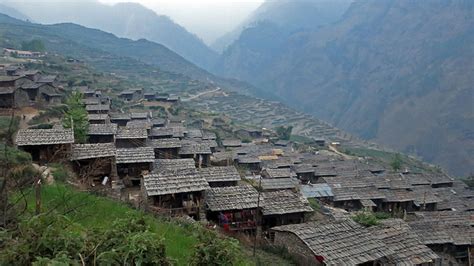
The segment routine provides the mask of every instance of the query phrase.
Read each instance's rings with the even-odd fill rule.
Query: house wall
[[[114,136],[112,135],[89,135],[89,143],[113,143],[114,141]]]
[[[313,253],[309,247],[299,238],[295,235],[293,233],[285,232],[273,231],[275,232],[274,239],[274,245],[277,246],[286,248],[290,254],[294,256],[294,257],[299,263],[299,265],[324,265],[317,261]]]
[[[128,148],[141,147],[145,147],[146,139],[135,139],[131,140],[127,139],[116,139],[116,147],[119,148]]]

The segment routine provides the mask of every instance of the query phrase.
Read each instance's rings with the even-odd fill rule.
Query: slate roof
[[[237,161],[241,164],[248,164],[261,163],[261,160],[257,157],[245,155],[243,156],[238,156]]]
[[[89,127],[88,131],[88,135],[115,135],[117,132],[117,124],[109,123],[111,124],[90,124]]]
[[[415,201],[416,197],[414,192],[409,190],[402,189],[398,189],[394,190],[390,189],[392,190],[383,190],[382,192],[384,193],[385,197],[384,201],[389,202],[400,202]]]
[[[440,258],[432,250],[422,243],[418,236],[414,233],[411,227],[401,219],[388,219],[382,220],[379,225],[368,228],[371,234],[380,240],[390,249],[394,252],[394,253],[381,260],[385,263],[383,264],[396,265],[415,265],[433,262],[433,260]]]
[[[56,75],[41,75],[37,82],[42,83],[51,83],[55,81],[57,77]]]
[[[145,139],[148,137],[147,132],[148,131],[144,128],[132,128],[122,127],[117,129],[116,139]]]
[[[86,105],[86,110],[89,111],[104,111],[108,112],[110,109],[110,105],[106,104],[93,104],[91,105]]]
[[[422,242],[427,245],[436,244],[472,245],[474,241],[474,226],[473,228],[474,223],[473,214],[469,212],[449,211],[437,211],[433,212],[420,212],[416,213],[417,219],[408,223],[415,233],[420,237]]]
[[[316,168],[313,165],[309,164],[296,164],[298,165],[293,165],[292,168],[297,174],[312,173],[314,173]]]
[[[86,105],[96,105],[100,104],[100,99],[96,98],[85,98],[87,99],[82,99],[82,102]]]
[[[152,126],[162,126],[166,124],[166,123],[165,119],[161,118],[153,118],[151,121]]]
[[[210,188],[207,182],[194,168],[190,170],[184,170],[176,172],[157,172],[144,176],[144,185],[147,195],[150,196],[164,195],[180,193],[193,192],[203,191]]]
[[[173,137],[173,132],[174,132],[172,128],[164,127],[158,127],[160,128],[155,128],[151,129],[150,136],[155,137]]]
[[[16,88],[14,87],[0,87],[0,95],[5,94],[11,94],[15,92]]]
[[[225,147],[238,147],[242,146],[242,144],[241,140],[237,139],[225,139],[223,140],[222,141],[222,145]]]
[[[289,190],[278,190],[280,191],[263,192],[261,193],[262,201],[262,211],[263,215],[277,215],[293,213],[306,212],[312,212],[313,210],[309,205],[308,201],[305,198],[298,194]]]
[[[168,171],[175,172],[181,170],[191,169],[195,169],[195,161],[192,159],[156,159],[154,165],[154,172],[164,172]]]
[[[176,138],[165,138],[163,139],[156,139],[148,140],[147,142],[147,146],[152,147],[155,149],[166,149],[179,148],[181,147],[181,143],[180,139]]]
[[[187,138],[202,138],[202,131],[199,129],[188,129],[186,135]]]
[[[332,187],[332,191],[334,196],[333,200],[336,201],[362,200],[383,199],[387,198],[384,192],[379,190],[375,187],[353,188],[340,188]]]
[[[323,256],[325,265],[355,265],[373,261],[380,259],[393,253],[382,241],[371,235],[366,228],[349,219],[335,222],[321,224],[317,222],[312,222],[300,224],[295,224],[276,227],[272,228],[272,230],[292,233],[304,242],[309,249],[311,249],[315,256]]]
[[[299,182],[299,180],[295,178],[275,178],[269,179],[264,177],[261,181],[261,186],[263,190],[273,190],[290,189],[294,189],[298,186]]]
[[[74,143],[74,134],[72,129],[56,128],[51,129],[27,129],[19,130],[16,139],[16,144],[19,146],[42,145],[68,144]]]
[[[215,182],[234,181],[238,181],[242,180],[237,170],[234,166],[218,166],[214,167],[210,167],[199,169],[199,171],[203,177],[205,177],[208,182]]]
[[[130,114],[124,113],[112,113],[111,115],[110,113],[111,119],[112,120],[131,120]]]
[[[179,151],[179,154],[182,155],[205,154],[212,154],[211,150],[208,144],[207,143],[183,142],[182,141],[182,146]]]
[[[104,121],[108,119],[109,117],[109,115],[107,114],[88,114],[88,119],[89,121],[94,120],[100,120]]]
[[[130,115],[131,119],[147,119],[149,114],[148,112],[132,112]]]
[[[315,198],[328,197],[332,197],[334,196],[331,188],[328,184],[322,183],[318,183],[316,184],[302,185],[301,188],[301,193],[307,198]]]
[[[224,187],[212,188],[206,191],[206,204],[209,210],[214,212],[218,211],[239,210],[257,208],[258,200],[258,191],[251,186],[247,185],[243,186]]]
[[[215,133],[213,132],[204,131],[203,133],[202,131],[202,139],[205,140],[216,140],[217,138]]]
[[[139,147],[137,148],[123,148],[117,149],[117,156],[116,163],[118,164],[141,163],[153,163],[155,160],[154,156],[155,156],[153,148],[147,147]]]
[[[291,169],[287,168],[280,168],[274,169],[268,168],[264,170],[270,178],[289,178],[294,176],[296,176],[291,173]]]
[[[126,125],[129,128],[140,128],[151,129],[152,126],[150,122],[146,120],[130,120],[132,121],[128,121]]]
[[[99,143],[95,144],[73,144],[72,151],[71,160],[78,160],[98,158],[115,157],[116,155],[116,149],[114,143]]]

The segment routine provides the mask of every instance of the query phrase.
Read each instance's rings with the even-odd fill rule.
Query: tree
[[[88,114],[82,102],[83,95],[79,92],[73,92],[67,100],[66,102],[67,108],[63,121],[63,126],[66,128],[73,128],[74,132],[75,141],[79,143],[85,143],[87,140],[87,136],[89,124],[88,119]]]
[[[393,170],[397,171],[401,169],[402,164],[403,160],[402,162],[402,156],[401,158],[400,154],[396,154],[392,160],[390,164]]]
[[[26,41],[22,42],[21,45],[22,50],[32,51],[37,52],[43,52],[46,50],[45,47],[44,43],[40,40],[39,39],[35,39],[28,42]]]
[[[291,135],[293,127],[291,126],[286,127],[284,126],[278,126],[280,127],[276,127],[276,129],[275,129],[279,139],[284,140],[290,140]]]

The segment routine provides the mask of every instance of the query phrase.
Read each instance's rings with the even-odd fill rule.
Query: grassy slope
[[[193,247],[197,240],[191,231],[186,226],[171,222],[157,219],[138,210],[133,209],[125,205],[106,198],[96,196],[88,193],[76,191],[68,186],[62,185],[42,186],[42,212],[47,212],[54,209],[66,214],[69,218],[83,226],[89,228],[96,227],[96,228],[109,226],[114,219],[124,218],[131,215],[136,216],[144,215],[147,222],[153,231],[159,233],[163,237],[166,247],[167,255],[177,261],[179,265],[186,265],[193,252]],[[28,198],[29,213],[26,215],[32,215],[34,210],[34,195],[30,191]]]
[[[131,208],[124,204],[116,202],[110,199],[93,195],[85,192],[79,192],[68,186],[56,184],[42,187],[42,213],[47,212],[54,209],[66,215],[75,222],[87,228],[109,227],[112,221],[129,216],[139,216],[144,215],[145,219],[150,226],[152,231],[161,235],[166,246],[167,255],[176,261],[178,265],[187,265],[194,251],[194,246],[198,241],[192,228],[184,223],[180,223],[176,220],[164,220]],[[289,265],[291,262],[272,254],[265,252],[261,250],[257,250],[257,258],[252,257],[251,249],[243,247],[244,257],[236,265],[256,265],[255,259],[259,264],[268,265]],[[33,215],[34,211],[34,196],[31,190],[27,193],[28,203],[28,212],[25,216]]]

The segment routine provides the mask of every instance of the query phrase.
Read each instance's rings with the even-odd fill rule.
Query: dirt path
[[[343,157],[344,159],[349,160],[353,159],[353,157],[338,151],[337,148],[332,145],[328,145],[329,150]]]
[[[20,119],[19,128],[21,129],[25,129],[29,127],[28,122],[35,116],[39,114],[38,110],[32,107],[25,107],[18,110],[18,115]]]
[[[220,89],[222,88],[218,87],[214,90],[202,92],[188,98],[184,99],[181,100],[184,102],[185,102],[193,100],[207,94],[209,94],[222,90]]]

